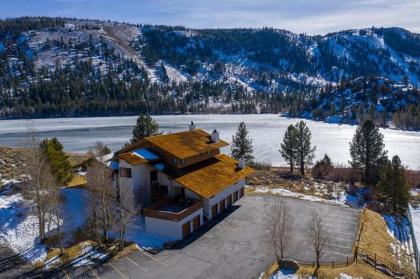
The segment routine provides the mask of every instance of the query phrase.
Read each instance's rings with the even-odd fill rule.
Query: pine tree
[[[311,164],[314,157],[314,153],[317,146],[311,147],[311,132],[304,121],[300,121],[294,126],[297,132],[296,137],[297,143],[296,141],[296,146],[297,160],[300,166],[301,175],[304,175],[305,171],[305,164]]]
[[[359,169],[363,171],[364,180],[368,185],[374,182],[373,180],[378,163],[383,155],[385,154],[383,150],[384,146],[383,140],[383,136],[375,125],[374,120],[368,119],[363,122],[356,130],[355,134],[350,145],[350,152],[352,159],[350,162],[353,168]]]
[[[141,114],[137,119],[136,125],[133,129],[133,137],[131,140],[132,144],[133,143],[146,137],[158,134],[159,130],[159,126],[158,124],[150,115],[146,114]]]
[[[385,204],[389,206],[394,212],[400,212],[404,213],[407,208],[410,194],[409,193],[409,189],[405,174],[405,170],[401,163],[400,157],[396,155],[392,159],[392,161],[387,160],[382,166],[379,172],[379,181],[377,187],[379,191],[383,197]]]
[[[278,151],[282,154],[281,155],[286,161],[289,165],[290,169],[290,173],[294,174],[293,173],[294,169],[294,166],[297,160],[297,135],[298,131],[296,130],[295,126],[291,125],[289,125],[286,131],[283,139],[283,143],[281,143],[281,149]]]
[[[324,158],[318,161],[317,161],[312,169],[312,176],[316,178],[325,178],[334,168],[334,166],[330,158],[327,154],[324,154]]]
[[[254,159],[253,152],[252,140],[248,137],[248,131],[244,122],[241,122],[238,127],[236,134],[232,137],[231,151],[232,157],[236,159],[237,160],[241,159],[241,158],[248,162],[252,161]]]
[[[51,172],[55,177],[57,181],[62,185],[68,184],[71,180],[73,176],[73,170],[67,154],[63,151],[63,146],[57,138],[52,138],[50,139],[44,139],[40,144],[41,149],[46,155],[47,160],[51,167]]]

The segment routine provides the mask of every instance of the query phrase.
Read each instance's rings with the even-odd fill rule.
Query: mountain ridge
[[[296,34],[286,30],[270,28],[198,29],[157,25],[138,25],[106,21],[40,17],[0,20],[0,118],[137,114],[143,110],[151,113],[256,112],[283,112],[297,106],[303,112],[307,107],[307,102],[324,91],[346,80],[354,80],[359,77],[384,77],[396,83],[405,84],[418,88],[420,79],[420,35],[398,27],[354,29],[332,32],[325,35]],[[29,101],[22,100],[29,97]]]

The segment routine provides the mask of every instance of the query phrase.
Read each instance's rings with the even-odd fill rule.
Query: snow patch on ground
[[[47,254],[45,245],[39,243],[38,234],[38,221],[36,216],[32,215],[34,211],[32,203],[26,200],[19,194],[8,195],[2,194],[0,197],[0,244],[8,245],[15,253],[23,253],[22,256],[23,257],[32,263],[45,259]]]
[[[178,84],[182,82],[188,81],[187,80],[187,78],[181,74],[178,70],[173,67],[166,64],[164,65],[166,72],[166,73],[170,81],[170,82],[174,82]]]
[[[271,279],[297,279],[299,278],[298,275],[296,275],[294,270],[280,269],[276,272],[276,273],[271,276]]]
[[[326,199],[310,195],[306,195],[299,193],[293,192],[289,190],[280,188],[275,189],[271,189],[264,187],[260,187],[255,190],[256,193],[270,194],[283,196],[288,197],[292,197],[301,199],[305,200],[321,202],[333,204],[345,205],[345,194],[341,195],[340,199],[332,200]]]
[[[146,231],[145,224],[145,218],[142,216],[136,216],[130,223],[126,233],[126,237],[127,241],[135,242],[139,247],[146,250],[157,249],[164,249],[164,243],[176,240],[167,236],[163,236]]]
[[[361,277],[353,277],[344,273],[340,273],[340,279],[361,279]]]
[[[33,202],[24,198],[20,193],[9,194],[7,189],[0,193],[0,244],[4,244],[8,246],[16,253],[23,253],[22,256],[32,263],[45,260],[47,253],[47,247],[39,242],[38,232],[39,228]],[[85,223],[87,214],[82,211],[87,207],[86,190],[77,188],[69,188],[60,190],[63,196],[63,230],[66,236],[66,241],[70,241],[72,237],[72,232],[79,228]],[[55,229],[55,226],[51,224],[49,232],[46,227],[47,234]]]

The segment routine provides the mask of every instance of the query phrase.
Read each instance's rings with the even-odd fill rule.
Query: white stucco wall
[[[135,207],[141,208],[150,204],[151,200],[150,174],[153,168],[145,164],[137,165],[138,166],[133,166],[122,160],[120,160],[120,168],[131,168],[132,178],[120,177],[120,187],[128,187],[132,189],[133,195],[133,202],[135,203]]]
[[[209,199],[204,199],[203,202],[203,209],[205,213],[210,217],[208,218],[213,218],[211,211],[212,206],[219,203],[221,200],[225,199],[230,195],[232,195],[232,205],[233,203],[233,193],[237,191],[238,191],[238,200],[239,198],[239,189],[245,186],[245,179],[242,179],[236,183],[228,187],[228,188],[214,196],[213,198]],[[220,208],[218,208],[218,213],[220,210]],[[224,205],[227,207],[227,204]]]
[[[182,225],[186,223],[186,222],[190,222],[190,232],[194,231],[193,230],[193,222],[191,222],[195,216],[200,216],[200,224],[203,224],[203,212],[202,207],[192,214],[183,219],[178,222],[167,220],[149,217],[145,216],[145,226],[147,231],[165,236],[168,236],[174,238],[174,240],[179,240],[183,238]]]

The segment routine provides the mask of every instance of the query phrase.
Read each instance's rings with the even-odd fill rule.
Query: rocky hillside
[[[420,35],[398,28],[375,28],[342,31],[321,36],[311,36],[275,29],[224,29],[196,30],[179,27],[136,25],[103,21],[54,18],[20,18],[0,21],[0,118],[99,115],[129,115],[145,111],[157,114],[195,112],[283,112],[292,108],[296,111],[308,110],[308,100],[343,81],[349,81],[357,77],[382,77],[397,84],[402,82],[408,86],[418,87],[420,79]]]

